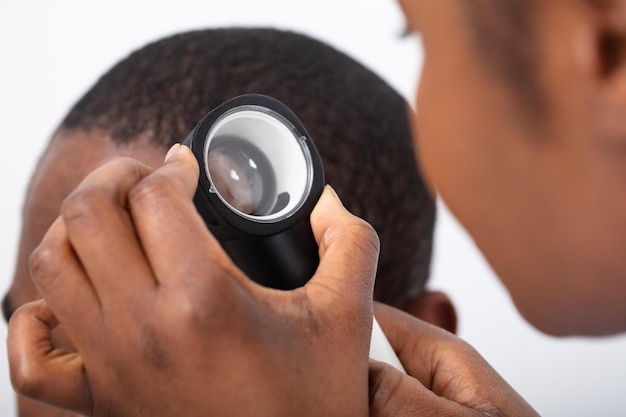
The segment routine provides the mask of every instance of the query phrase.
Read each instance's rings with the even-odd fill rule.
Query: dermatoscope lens
[[[324,188],[324,172],[320,157],[306,129],[293,113],[283,104],[269,97],[256,94],[250,94],[237,97],[224,103],[205,115],[183,142],[191,148],[200,166],[198,185],[193,201],[206,226],[220,243],[225,252],[242,271],[259,284],[272,288],[288,290],[302,286],[311,278],[319,264],[319,253],[309,218]]]
[[[211,184],[210,192],[215,193],[232,211],[249,220],[262,223],[278,222],[289,217],[301,207],[309,194],[313,176],[311,156],[305,142],[306,138],[298,133],[290,122],[272,110],[256,106],[243,106],[232,109],[217,120],[208,132],[205,143],[205,169]]]
[[[267,157],[257,147],[246,141],[232,136],[220,136],[214,138],[207,156],[207,164],[212,182],[218,193],[226,203],[243,214],[255,216],[264,216],[272,214],[275,210],[278,197],[274,171]]]

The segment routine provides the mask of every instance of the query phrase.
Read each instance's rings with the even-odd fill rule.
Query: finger
[[[465,413],[476,413],[480,415],[538,416],[534,409],[512,388],[498,374],[471,346],[447,331],[428,324],[394,308],[376,303],[376,317],[407,371],[414,379],[413,387],[415,400],[429,406],[437,406],[435,401],[429,401],[427,397],[421,396],[422,391],[417,390],[417,383],[431,391],[433,395],[449,401],[448,407],[461,406]],[[376,401],[383,405],[386,398],[394,398],[394,403],[411,398],[407,381],[403,378],[397,389],[385,389]],[[385,375],[379,378],[394,388],[393,378],[397,378],[391,370],[385,370]],[[429,415],[444,415],[429,408],[422,411]],[[464,415],[460,412],[448,415]]]
[[[391,307],[376,303],[375,308],[376,317],[407,371],[417,381],[438,396],[462,405],[469,409],[480,410],[484,415],[505,415],[504,411],[498,414],[499,410],[507,410],[506,415],[522,416],[520,415],[536,416],[537,414],[527,402],[515,392],[481,356],[475,349],[452,334]]]
[[[204,222],[198,213],[193,201],[198,183],[199,167],[196,159],[188,146],[176,145],[169,151],[164,165],[138,183],[129,195],[129,203],[134,223],[143,247],[159,283],[177,282],[201,275],[201,271],[206,271],[205,276],[223,276],[220,272],[225,265],[235,270],[230,259],[224,252],[219,243],[208,230]],[[209,280],[205,280],[204,284],[209,284]],[[195,281],[194,285],[201,284]]]
[[[324,299],[329,303],[335,303],[339,302],[346,307],[347,311],[356,312],[365,308],[369,311],[371,321],[371,302],[373,295],[373,285],[376,272],[379,250],[379,243],[377,234],[371,226],[363,220],[349,213],[342,205],[334,190],[327,186],[322,195],[311,216],[311,223],[314,234],[319,246],[320,264],[316,273],[307,286],[311,288],[320,287],[327,293]]]
[[[65,323],[71,322],[73,326],[65,328],[71,339],[73,334],[80,333],[99,322],[100,302],[90,282],[67,237],[65,226],[62,218],[57,218],[46,233],[41,243],[32,253],[29,260],[29,268],[31,277],[40,294],[45,298],[57,317]],[[76,315],[76,311],[81,311],[81,315]]]
[[[479,415],[484,416],[484,414],[469,410],[458,404],[449,401],[436,395],[427,389],[416,379],[399,371],[390,365],[380,362],[370,360],[369,375],[370,417],[404,417],[425,415],[450,416]]]
[[[87,379],[85,374],[82,360],[79,354],[56,348],[51,341],[52,331],[59,323],[45,301],[41,300],[26,304],[17,310],[10,320],[8,332],[8,352],[11,381],[16,392],[60,407],[88,414],[92,408],[92,400]]]
[[[65,200],[61,209],[62,216],[66,226],[68,237],[103,305],[109,300],[113,303],[126,303],[131,295],[155,286],[151,270],[136,235],[134,226],[127,208],[127,200],[130,190],[143,178],[151,172],[151,168],[129,158],[118,158],[100,167],[87,176],[77,188]]]
[[[380,303],[375,303],[375,316],[383,330],[385,335],[408,373],[419,380],[427,388],[431,389],[433,384],[432,378],[437,361],[437,350],[444,348],[446,341],[451,337],[445,331],[430,325],[404,312]]]

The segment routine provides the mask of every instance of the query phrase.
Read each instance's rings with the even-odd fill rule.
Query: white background
[[[50,134],[68,109],[104,71],[131,51],[152,40],[181,31],[212,26],[253,25],[295,29],[326,41],[371,67],[411,101],[421,60],[418,41],[400,38],[403,28],[403,19],[393,0],[320,0],[312,1],[208,0],[159,2],[151,1],[109,1],[105,2],[0,0],[0,123],[4,146],[0,154],[0,291],[4,292],[12,277],[20,220],[20,208],[29,177]],[[507,295],[467,236],[442,206],[437,227],[432,287],[446,291],[458,307],[460,318],[460,335],[472,343],[508,381],[545,416],[617,416],[626,414],[626,337],[600,340],[558,340],[541,335],[524,323],[512,307]],[[0,416],[13,416],[15,408],[6,367],[5,348],[3,343],[0,348]],[[6,326],[0,325],[0,338],[6,339]]]

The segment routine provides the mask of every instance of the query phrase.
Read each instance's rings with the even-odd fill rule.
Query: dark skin
[[[104,416],[111,410],[129,415],[246,415],[260,410],[273,415],[412,415],[416,414],[534,416],[534,412],[471,347],[453,336],[413,320],[394,310],[380,313],[378,318],[409,374],[403,376],[384,364],[368,364],[366,348],[371,320],[371,285],[376,254],[372,231],[323,198],[312,218],[322,248],[321,268],[309,285],[289,296],[258,288],[243,279],[206,235],[195,237],[208,244],[192,250],[178,233],[197,229],[192,216],[185,216],[165,235],[155,236],[144,224],[162,224],[174,212],[192,211],[191,192],[161,182],[191,183],[197,169],[182,153],[177,161],[128,182],[125,175],[116,182],[88,181],[79,187],[33,258],[31,273],[47,303],[25,305],[10,324],[9,347],[13,382],[20,392],[78,411]],[[488,76],[470,37],[460,0],[433,2],[416,0],[402,3],[410,23],[423,32],[426,58],[418,99],[421,158],[426,174],[483,251],[507,287],[520,311],[539,328],[554,334],[609,334],[624,331],[624,248],[626,200],[623,190],[623,161],[618,150],[624,135],[624,75],[620,58],[606,68],[607,52],[598,41],[607,35],[620,46],[626,31],[614,17],[625,2],[570,1],[537,2],[542,63],[537,75],[552,113],[543,126],[530,123],[513,88]],[[159,256],[148,258],[133,275],[144,276],[143,285],[154,285],[153,274],[167,278],[165,288],[189,296],[183,304],[203,319],[203,336],[194,331],[189,316],[175,316],[183,339],[170,340],[170,326],[156,327],[141,311],[168,311],[169,295],[150,297],[138,287],[124,287],[121,295],[105,285],[128,272],[103,260],[104,251],[136,242],[139,235],[143,255],[158,246],[164,257],[211,260],[202,278],[225,295],[208,303],[193,297],[206,291],[189,291],[202,281],[190,271],[170,271]],[[76,222],[90,218],[87,212],[107,216],[101,207],[107,207],[127,221],[117,223],[129,228],[115,235],[91,233],[88,248]],[[51,349],[49,331],[57,318],[78,350],[75,354]],[[160,356],[180,362],[180,367],[155,367],[152,347],[135,335],[147,333],[166,342]],[[65,291],[83,288],[85,304],[69,306]],[[239,308],[226,325],[220,312],[224,298]],[[125,326],[108,327],[103,317],[124,317]],[[149,210],[132,209],[140,202],[151,201]],[[340,240],[340,245],[325,245],[328,235]],[[93,236],[106,242],[95,252]],[[212,365],[212,373],[188,363]],[[220,349],[213,349],[216,340],[206,335],[219,335]],[[98,334],[84,321],[97,322]],[[272,397],[277,390],[288,393],[287,397]],[[130,212],[118,202],[129,199]],[[258,311],[269,321],[259,323]],[[59,375],[67,389],[59,390]],[[128,240],[107,243],[105,238]],[[138,201],[129,196],[148,196]],[[86,271],[71,266],[86,265]]]
[[[553,335],[602,335],[622,333],[626,330],[626,269],[623,255],[626,250],[626,193],[624,187],[624,145],[626,141],[626,1],[567,0],[541,1],[529,3],[537,43],[533,46],[540,59],[537,68],[523,68],[538,86],[547,109],[540,117],[523,107],[518,88],[490,72],[477,46],[470,41],[473,29],[460,1],[400,0],[410,27],[422,34],[426,58],[417,98],[420,121],[416,126],[423,169],[457,218],[464,224],[510,292],[519,311],[536,327]],[[396,317],[388,322],[378,310],[376,315],[409,372],[407,377],[382,364],[371,378],[376,382],[371,412],[379,416],[418,415],[438,399],[427,399],[415,377],[438,396],[441,403],[451,400],[469,408],[494,407],[487,415],[532,415],[531,410],[511,408],[516,401],[502,381],[477,375],[490,369],[466,350],[468,346],[449,344],[445,336],[434,342],[439,352],[450,349],[467,362],[443,361],[448,366],[431,366],[432,386],[413,365],[429,361],[428,345],[411,332],[417,323]],[[435,415],[471,415],[465,410],[456,413],[449,410]],[[435,382],[442,381],[455,383],[443,387]],[[457,379],[446,379],[447,374],[455,375]]]
[[[31,181],[22,213],[23,219],[18,258],[13,282],[7,295],[7,307],[12,311],[24,304],[41,298],[30,277],[28,269],[28,257],[39,243],[50,226],[58,216],[59,208],[63,200],[80,182],[84,176],[98,166],[117,157],[124,156],[136,158],[147,164],[161,164],[165,151],[139,142],[121,148],[114,145],[104,137],[100,140],[90,137],[85,137],[85,132],[71,137],[62,132],[57,134],[49,146]],[[17,396],[18,413],[21,417],[36,416],[59,417],[76,415],[70,412],[46,405],[38,401],[34,401],[24,396]],[[72,349],[74,348],[61,328],[54,331],[53,339],[56,346]]]
[[[536,328],[553,335],[607,335],[626,331],[626,262],[626,201],[624,147],[626,143],[626,1],[564,0],[528,2],[532,35],[511,33],[512,38],[524,38],[536,57],[536,66],[521,67],[525,78],[535,80],[542,109],[538,113],[536,103],[528,103],[516,84],[495,73],[480,50],[486,46],[473,38],[477,25],[486,26],[490,21],[485,11],[493,7],[491,0],[472,0],[484,6],[476,21],[469,19],[466,9],[467,0],[436,2],[425,0],[400,0],[408,24],[423,37],[425,60],[417,98],[419,120],[414,137],[425,174],[451,210],[467,229],[509,291],[519,311]]]
[[[163,158],[167,150],[145,144],[141,140],[125,146],[114,145],[104,134],[97,132],[60,132],[55,136],[41,161],[31,182],[24,207],[23,222],[17,266],[13,282],[7,297],[8,305],[11,310],[15,310],[22,305],[41,298],[41,294],[34,285],[28,270],[28,256],[36,247],[50,226],[54,221],[66,196],[79,185],[82,178],[99,166],[121,156],[134,158],[147,165],[154,167],[162,165]],[[424,290],[404,308],[408,313],[448,330],[454,333],[456,325],[456,315],[449,299],[442,293]],[[65,417],[79,415],[71,411],[51,406],[38,401],[34,401],[23,395],[17,397],[19,416],[24,417],[33,416],[44,417]],[[76,352],[75,345],[61,326],[52,331],[51,339],[54,346]],[[82,307],[76,304],[77,310]]]
[[[16,355],[11,375],[26,375],[26,379],[13,378],[19,391],[89,415],[259,415],[299,414],[303,409],[342,416],[367,413],[367,356],[372,304],[344,300],[343,294],[356,294],[356,299],[371,298],[378,246],[376,235],[368,225],[345,211],[332,191],[326,190],[311,220],[320,247],[321,267],[305,288],[286,293],[261,287],[246,278],[232,263],[205,228],[191,201],[197,184],[198,166],[189,150],[184,147],[156,172],[132,159],[115,160],[91,173],[63,204],[61,217],[55,222],[31,259],[31,275],[46,301],[23,306],[11,321],[10,355]],[[44,344],[57,318],[79,353],[67,352]],[[166,238],[184,248],[188,262],[178,262],[178,253],[156,243]],[[37,331],[22,339],[24,320],[34,315],[38,321]],[[114,248],[120,261],[113,264],[99,254]],[[132,356],[142,369],[129,370],[123,363]],[[132,280],[110,279],[120,273],[121,262]],[[299,357],[288,354],[295,350],[308,357],[308,366],[302,368]],[[192,382],[198,367],[206,370],[204,381]],[[296,393],[308,386],[310,397],[305,404]],[[330,386],[343,393],[342,398],[324,396]],[[181,221],[161,223],[175,213]],[[345,250],[356,246],[360,249],[358,257]],[[59,298],[84,301],[71,306]],[[87,309],[78,321],[75,307]],[[263,385],[249,375],[265,375]],[[350,331],[344,331],[346,317],[350,317]],[[92,379],[89,371],[107,377]],[[182,395],[184,399],[178,406],[173,399]],[[362,279],[334,279],[337,275]],[[283,389],[286,380],[293,389]],[[341,379],[333,374],[341,369]],[[349,270],[342,269],[351,259]],[[34,374],[43,377],[33,382]],[[341,349],[349,343],[352,349]]]
[[[345,211],[332,191],[327,189],[310,218],[320,249],[320,269],[305,287],[287,293],[261,287],[246,278],[231,262],[202,224],[191,201],[199,172],[195,159],[184,146],[156,171],[130,159],[115,160],[92,172],[64,202],[61,213],[31,258],[31,276],[45,300],[27,304],[18,310],[9,324],[9,352],[13,382],[18,392],[88,415],[324,415],[368,415],[370,404],[374,415],[383,415],[380,410],[395,410],[383,404],[388,394],[421,387],[422,410],[474,413],[497,410],[516,415],[535,415],[531,408],[464,342],[427,324],[410,320],[397,310],[381,310],[381,320],[412,376],[401,379],[381,364],[367,362],[372,313],[371,294],[378,252],[376,235],[366,223]],[[59,321],[77,351],[66,351],[51,343],[51,333]],[[416,338],[403,342],[396,329],[411,326]],[[498,390],[477,389],[477,381]],[[112,252],[124,263],[110,261]],[[371,404],[368,398],[368,379],[371,383]],[[182,255],[188,262],[177,262]]]
[[[420,152],[425,173],[478,244],[510,292],[520,312],[539,329],[557,335],[606,335],[626,331],[625,277],[626,230],[623,149],[626,136],[626,73],[624,65],[626,38],[625,1],[565,0],[532,3],[540,65],[532,70],[548,109],[540,123],[521,106],[517,88],[489,72],[476,45],[471,42],[472,30],[460,0],[441,2],[408,0],[401,3],[411,26],[421,31],[424,40],[425,62],[418,97]],[[376,314],[409,373],[405,376],[382,364],[369,364],[370,413],[378,416],[423,414],[520,416],[537,414],[464,342],[391,310]],[[136,415],[153,406],[144,391],[160,394],[159,388],[133,386],[140,401],[131,402],[116,386],[107,385],[107,392],[91,385],[90,395],[82,396],[78,376],[67,383],[75,388],[76,397],[54,391],[46,366],[48,362],[34,351],[28,361],[19,354],[29,351],[11,349],[14,382],[24,391],[69,407],[84,407],[90,400],[116,404],[117,409]],[[305,415],[311,412],[309,400],[313,399],[350,415],[366,415],[368,406],[355,390],[346,398],[323,378],[318,385],[309,379],[322,378],[313,372],[298,382],[300,388],[289,385],[291,398],[298,398],[299,410],[261,395],[253,401],[279,415]],[[341,377],[351,361],[351,383],[358,385],[369,375],[361,374],[364,357],[346,357],[341,349],[323,352],[334,357],[333,364],[309,351],[311,344],[322,350],[324,346],[312,331],[313,339],[292,337],[293,349],[304,354],[298,367],[289,360],[279,365],[287,374],[312,364],[335,367],[335,375],[323,374],[328,378]],[[107,346],[106,352],[89,350],[87,346],[78,350],[90,380],[111,382],[111,371],[130,370],[152,378],[150,365],[125,356],[122,346]],[[25,308],[10,328],[11,343],[42,341],[46,325],[31,320],[47,311],[42,305]],[[195,398],[198,415],[248,411],[238,398]],[[344,345],[363,346],[368,335],[335,316],[338,320],[329,324],[333,335],[345,335]],[[40,286],[54,314],[67,326],[84,330],[76,314],[59,317],[61,296]],[[334,231],[345,238],[341,246],[351,254],[368,253],[348,225],[335,225]],[[303,298],[272,304],[286,329],[292,329],[298,318],[280,313],[301,309]],[[351,312],[359,324],[372,311],[365,291],[350,293],[350,299],[358,308]],[[61,279],[52,271],[41,268],[33,276],[49,283]],[[250,356],[258,365],[273,354],[260,349]],[[101,355],[112,355],[114,367],[97,369]],[[189,372],[186,382],[204,381],[205,374]],[[321,286],[329,289],[334,278],[341,283],[349,276],[333,276]],[[170,389],[181,391],[177,401],[191,400],[176,383]],[[323,318],[336,311],[331,303],[326,311],[312,311]],[[236,334],[230,334],[232,350],[241,348]],[[55,245],[52,235],[44,240],[44,252]],[[197,304],[194,311],[212,311],[213,306]],[[72,242],[70,228],[56,231]],[[264,381],[260,374],[248,373],[248,380]],[[268,325],[266,336],[281,340]],[[360,279],[367,279],[368,268],[360,268]],[[239,315],[243,326],[254,318]],[[76,330],[71,335],[78,338],[88,337]],[[269,379],[278,384],[272,377],[281,374],[277,367]],[[40,339],[27,339],[39,330]],[[24,363],[41,365],[28,370]],[[224,368],[213,375],[228,375]],[[216,358],[227,352],[213,352]],[[184,170],[171,174],[185,176]]]

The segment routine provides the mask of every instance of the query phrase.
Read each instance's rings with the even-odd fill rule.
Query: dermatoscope
[[[315,272],[319,262],[318,247],[311,228],[309,217],[323,190],[325,182],[322,161],[312,139],[298,118],[286,105],[270,97],[257,94],[247,94],[233,98],[208,113],[196,126],[183,143],[191,148],[200,166],[199,184],[194,199],[195,206],[208,227],[234,262],[253,280],[264,286],[284,290],[290,290],[305,285]],[[403,371],[404,369],[374,317],[369,357],[390,364]]]

